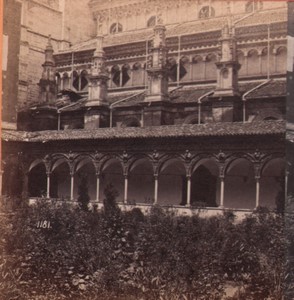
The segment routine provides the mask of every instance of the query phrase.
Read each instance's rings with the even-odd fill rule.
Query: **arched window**
[[[119,68],[116,64],[115,66],[113,66],[111,70],[112,82],[117,86],[121,85],[120,84],[120,73],[121,73]]]
[[[86,70],[83,70],[80,75],[80,90],[84,90],[84,88],[86,88],[88,84],[88,75]]]
[[[147,22],[147,27],[154,27],[156,23],[156,16],[153,16],[149,18]]]
[[[213,7],[209,6],[205,6],[201,8],[199,12],[199,19],[203,19],[213,17],[215,16],[215,11]]]
[[[263,5],[262,1],[248,1],[245,6],[245,11],[246,13],[250,13],[254,11],[254,10],[258,10],[262,9]]]
[[[72,77],[72,86],[77,90],[79,90],[79,76],[77,72],[75,71],[74,70]]]
[[[113,34],[120,32],[122,32],[123,27],[122,26],[121,24],[117,22],[118,23],[113,23],[110,27],[110,33]]]

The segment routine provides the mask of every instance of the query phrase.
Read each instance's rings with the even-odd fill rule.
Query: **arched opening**
[[[121,74],[119,66],[116,65],[112,67],[111,70],[111,75],[112,81],[117,87],[120,86],[120,72]]]
[[[238,51],[237,56],[238,61],[240,65],[240,67],[239,72],[238,70],[240,76],[245,75],[246,75],[245,57],[243,52],[242,51]]]
[[[276,54],[276,72],[279,73],[285,73],[286,71],[286,64],[287,58],[286,60],[287,54],[287,49],[284,47],[279,47]]]
[[[122,127],[141,127],[141,125],[140,121],[136,118],[132,117],[134,118],[129,118],[123,122]]]
[[[177,81],[177,63],[175,59],[173,58],[169,58],[167,63],[168,71],[168,75],[170,80],[174,82],[175,81]]]
[[[117,190],[119,194],[116,200],[118,202],[123,202],[124,198],[124,182],[123,169],[121,164],[119,160],[115,158],[111,158],[105,162],[102,168],[100,183],[100,194],[99,198],[102,200],[105,200],[104,191],[107,185],[112,184],[115,190],[116,189]]]
[[[215,11],[213,7],[209,6],[205,6],[201,8],[199,12],[199,16],[198,14],[199,19],[204,19],[212,17],[216,16],[215,15]]]
[[[214,207],[218,206],[219,200],[219,186],[217,185],[218,179],[218,172],[219,174],[218,168],[215,162],[212,159],[203,160],[198,163],[191,177],[191,206],[210,207]]]
[[[151,162],[147,158],[143,158],[136,161],[131,167],[129,174],[129,194],[128,192],[129,203],[141,203],[152,204],[154,201],[154,183],[153,168]]]
[[[39,163],[30,170],[28,177],[28,193],[29,197],[46,197],[47,193],[47,178],[45,165],[41,163]]]
[[[189,76],[190,67],[189,58],[185,56],[180,59],[180,76],[179,76],[181,81],[188,81],[190,79]]]
[[[285,160],[281,158],[275,158],[266,163],[266,164],[262,170],[260,181],[260,206],[265,206],[271,209],[277,208],[277,204],[279,205],[284,204],[280,202],[283,202],[285,197]]]
[[[80,89],[81,91],[86,90],[87,90],[88,84],[88,74],[86,70],[83,70],[80,75]]]
[[[216,64],[215,64],[217,59],[216,55],[212,53],[211,53],[207,55],[205,63],[205,79],[216,79]]]
[[[130,74],[131,73],[130,66],[128,64],[124,64],[126,65],[123,65],[122,70],[122,86],[128,86],[131,84],[130,77],[131,79]]]
[[[60,159],[55,162],[53,166],[52,171],[50,178],[50,197],[63,199],[70,200],[70,194],[71,180],[69,166],[67,162],[64,159]]]
[[[202,57],[198,55],[198,56],[193,57],[192,62],[192,80],[204,80],[205,76],[205,63],[202,58]]]
[[[255,49],[251,50],[250,50],[248,54],[248,66],[247,71],[248,69],[248,75],[255,75],[259,74],[259,58],[257,50],[253,50]]]
[[[133,72],[132,78],[133,80],[132,85],[135,86],[139,86],[144,85],[144,70],[142,68],[140,63],[135,63],[133,66],[132,72]]]
[[[275,117],[273,116],[269,116],[262,119],[265,121],[274,120],[279,120]]]
[[[115,23],[113,23],[110,27],[110,33],[113,34],[117,33],[122,32],[123,28],[121,24],[117,22]]]
[[[227,208],[237,208],[254,209],[256,202],[256,184],[254,170],[253,165],[248,159],[240,158],[235,160],[230,164],[228,168],[225,176],[224,199],[224,206]]]
[[[2,187],[2,191],[3,195],[9,196],[15,198],[13,197],[20,198],[24,187],[23,182],[24,176],[22,168],[19,162],[19,160],[17,156],[11,155],[5,161],[3,168]]]
[[[263,5],[262,1],[258,1],[254,0],[252,1],[248,1],[245,5],[245,11],[246,13],[250,13],[254,11],[262,9]]]
[[[74,177],[74,199],[78,199],[79,193],[79,188],[82,177],[85,177],[86,179],[87,184],[88,188],[88,194],[91,200],[96,200],[97,184],[95,168],[91,160],[87,158],[82,160],[78,163],[76,167],[76,171]]]
[[[180,205],[185,203],[187,196],[186,173],[185,168],[183,164],[180,160],[175,158],[176,159],[171,159],[166,162],[161,169],[159,176],[158,185],[158,203],[164,205]]]
[[[266,48],[264,48],[261,53],[261,73],[264,75],[266,75],[268,70],[268,49]]]
[[[73,71],[72,76],[72,85],[78,92],[79,88],[79,75],[77,71]]]
[[[147,27],[154,27],[156,24],[156,16],[152,16],[148,19],[147,23]]]
[[[55,79],[57,88],[57,92],[59,92],[61,89],[61,77],[59,73],[57,72],[55,75]]]
[[[64,73],[63,76],[62,81],[63,79],[63,89],[69,89],[69,77],[68,73]]]

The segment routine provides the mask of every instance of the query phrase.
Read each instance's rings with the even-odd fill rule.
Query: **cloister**
[[[226,154],[221,151],[217,153],[192,153],[188,150],[183,153],[160,153],[155,150],[151,153],[115,153],[109,154],[96,152],[84,154],[71,152],[67,154],[56,153],[34,160],[29,164],[28,175],[28,191],[29,197],[41,197],[66,199],[72,201],[77,199],[80,176],[87,176],[90,197],[92,203],[99,203],[103,201],[103,192],[107,184],[112,183],[119,193],[117,201],[126,204],[155,204],[173,206],[188,206],[253,209],[259,206],[266,206],[270,208],[275,208],[275,201],[283,183],[283,178],[285,170],[284,161],[282,154],[263,154],[258,151],[252,154],[244,153],[236,153]]]

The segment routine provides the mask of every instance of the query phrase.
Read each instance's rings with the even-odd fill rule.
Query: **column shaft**
[[[96,178],[96,201],[99,202],[100,187],[100,178],[98,175]]]
[[[156,175],[154,178],[154,204],[157,204],[158,202],[158,178]]]
[[[256,178],[256,201],[255,208],[258,208],[260,205],[260,182],[259,178]]]
[[[189,206],[191,205],[191,177],[189,176],[187,176],[187,201],[186,205]]]
[[[70,200],[73,200],[74,198],[74,175],[71,175],[71,185],[70,196]]]
[[[49,198],[50,198],[50,175],[48,172],[47,177],[47,188],[46,197]]]
[[[220,177],[220,207],[224,207],[224,177]]]
[[[124,185],[124,203],[127,203],[128,193],[128,178],[129,177],[125,176]]]

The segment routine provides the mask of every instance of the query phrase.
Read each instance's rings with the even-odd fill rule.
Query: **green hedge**
[[[151,211],[150,215],[144,216],[137,207],[130,212],[121,212],[115,205],[111,205],[101,212],[92,212],[75,209],[65,204],[59,205],[40,201],[36,206],[24,208],[11,216],[2,216],[1,236],[0,285],[0,299],[51,299],[129,299],[167,299],[282,299],[285,274],[284,257],[286,242],[283,231],[283,217],[262,211],[251,215],[239,223],[234,222],[234,216],[230,213],[205,219],[195,215],[191,217],[175,217],[173,213],[155,206]],[[235,286],[235,296],[225,297],[227,285]]]

